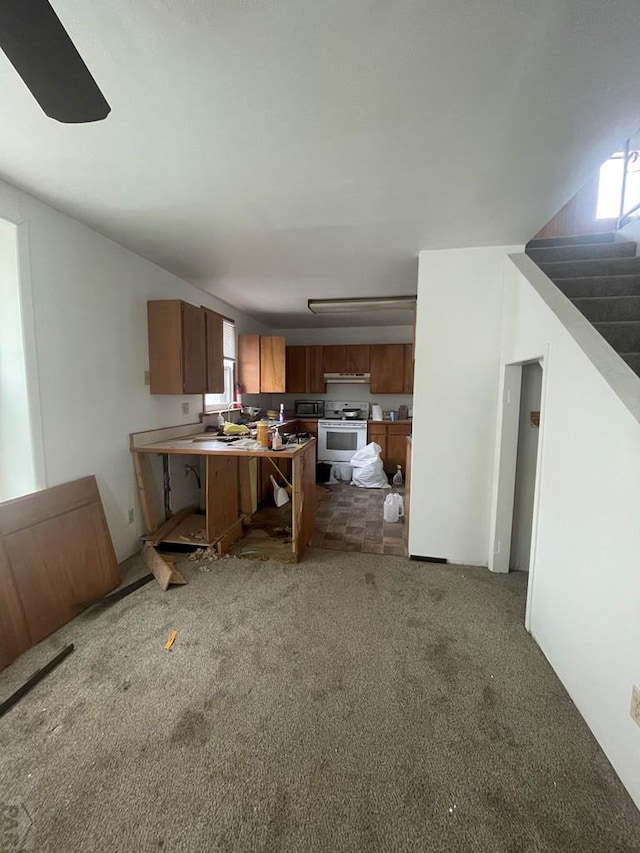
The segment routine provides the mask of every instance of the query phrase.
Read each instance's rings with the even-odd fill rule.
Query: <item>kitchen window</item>
[[[217,394],[204,394],[204,411],[216,411],[223,410],[234,401],[235,373],[237,355],[235,325],[233,320],[223,319],[223,358],[224,380],[224,392]]]

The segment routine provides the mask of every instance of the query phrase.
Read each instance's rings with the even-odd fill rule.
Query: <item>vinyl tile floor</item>
[[[317,486],[317,509],[315,521],[315,532],[310,542],[311,546],[326,549],[401,556],[407,555],[404,545],[404,519],[396,523],[385,522],[383,518],[383,505],[386,496],[392,492],[404,495],[404,487],[389,489],[367,489],[342,483]]]

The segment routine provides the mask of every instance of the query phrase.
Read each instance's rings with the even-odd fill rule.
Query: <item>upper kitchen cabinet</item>
[[[413,344],[404,344],[404,358],[403,389],[404,393],[413,394],[414,376],[414,348]]]
[[[206,389],[206,345],[205,314],[200,308],[178,300],[155,300],[147,302],[148,314],[149,367],[150,381],[150,393],[155,394],[203,394]]]
[[[404,393],[405,385],[404,365],[405,361],[405,344],[377,344],[370,346],[370,389],[372,394],[391,393]]]
[[[290,393],[325,393],[325,388],[323,373],[323,346],[286,346],[286,391]]]
[[[241,335],[238,339],[238,378],[243,391],[247,393],[282,393],[286,392],[285,381],[286,370],[285,363],[285,337],[275,336]]]
[[[370,345],[331,345],[323,347],[323,368],[325,373],[368,373],[370,369]]]

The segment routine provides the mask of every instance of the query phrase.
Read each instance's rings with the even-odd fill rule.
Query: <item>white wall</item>
[[[543,409],[539,456],[539,500],[530,579],[530,629],[600,743],[636,803],[640,806],[640,729],[629,717],[632,683],[640,684],[640,573],[638,569],[640,550],[640,381],[572,305],[526,256],[519,256],[507,262],[505,286],[503,364],[525,360],[546,349]]]
[[[138,549],[141,524],[128,441],[129,432],[196,421],[202,404],[199,396],[150,396],[143,374],[148,367],[146,307],[147,299],[179,298],[216,309],[236,320],[238,331],[268,333],[265,328],[245,315],[9,185],[0,183],[0,218],[23,225],[21,230],[27,237],[20,260],[21,286],[31,309],[24,322],[35,330],[35,344],[28,353],[30,386],[37,388],[41,410],[43,445],[43,485],[50,486],[92,473],[96,475],[117,554],[121,560]],[[128,525],[128,507],[136,507],[136,524]],[[181,404],[186,401],[190,406],[190,415],[182,415]]]
[[[496,500],[492,489],[500,454],[496,452],[498,400],[508,365],[544,357],[543,399],[538,468],[538,499],[530,573],[528,611],[530,629],[636,803],[640,806],[640,729],[629,717],[632,684],[640,684],[640,523],[640,382],[597,332],[529,258],[520,254],[505,259],[504,248],[420,253],[410,552],[421,555],[444,556],[453,561],[487,563],[492,523],[496,522]]]
[[[415,358],[412,487],[412,522],[410,530],[409,550],[412,555],[443,557],[452,562],[487,565],[487,561],[500,350],[503,278],[506,253],[520,247],[491,247],[454,250],[422,251],[419,257],[419,268]]]

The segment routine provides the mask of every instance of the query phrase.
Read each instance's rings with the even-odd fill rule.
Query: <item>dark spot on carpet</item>
[[[483,688],[482,695],[482,704],[485,708],[489,709],[495,707],[496,701],[496,696],[495,692],[491,686],[488,685]]]
[[[367,585],[374,586],[375,588],[376,582],[375,575],[371,572],[366,572],[365,575],[365,581]]]
[[[123,692],[129,690],[131,686],[131,682],[127,679],[128,680],[123,681],[122,688]]]
[[[200,712],[187,709],[182,711],[175,724],[173,730],[171,737],[171,742],[186,745],[203,745],[208,742],[210,733],[210,727],[204,715]]]
[[[434,601],[438,602],[442,601],[446,596],[446,591],[442,589],[437,588],[430,590],[428,592],[429,597]]]

